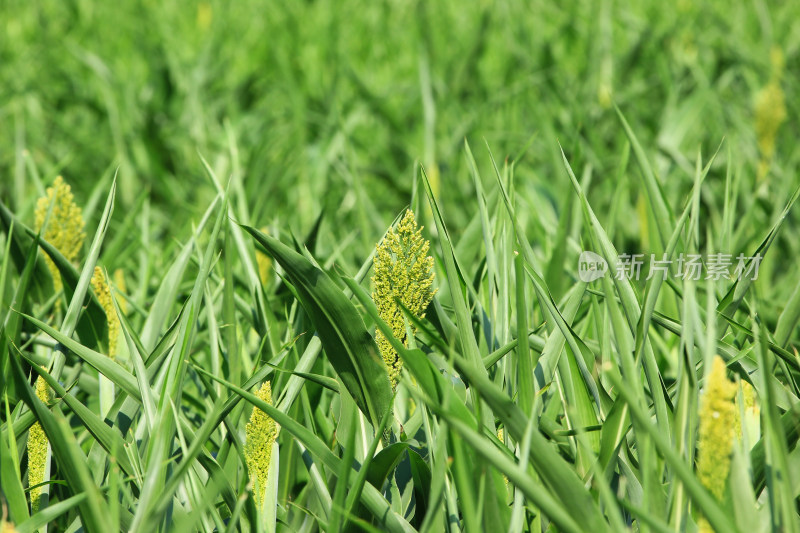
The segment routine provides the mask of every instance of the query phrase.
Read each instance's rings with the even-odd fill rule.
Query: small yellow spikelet
[[[14,526],[14,524],[10,522],[6,522],[5,520],[0,520],[0,533],[16,533],[17,531]]]
[[[719,356],[715,356],[704,388],[699,415],[699,432],[697,474],[700,481],[718,500],[722,500],[730,468],[730,457],[732,450],[734,435],[735,413],[734,397],[737,389],[736,385],[727,379],[725,363]],[[704,527],[710,527],[705,520],[701,520],[700,530],[705,531]]]
[[[96,265],[91,281],[94,292],[107,317],[108,333],[108,356],[113,360],[116,358],[118,341],[120,329],[120,321],[113,304],[109,286],[102,269]]]
[[[760,408],[754,387],[746,381],[741,380],[741,397],[738,393],[735,398],[735,435],[740,442],[744,442],[744,436],[747,436],[747,443],[751,448],[760,439]]]
[[[117,292],[127,296],[127,287],[123,269],[118,268],[114,272],[113,277],[114,283],[117,289]],[[127,315],[128,309],[128,304],[126,298],[118,298],[118,305],[120,310],[123,314]]]
[[[30,427],[27,444],[28,460],[28,477],[29,487],[33,487],[43,482],[46,469],[46,465],[48,452],[48,440],[41,425],[37,422]],[[50,394],[49,390],[43,378],[39,376],[36,381],[35,386],[36,395],[42,402],[48,403]],[[41,493],[41,487],[37,487],[30,490],[31,512],[34,513],[38,510]]]
[[[256,258],[258,269],[259,278],[263,286],[267,285],[270,278],[270,273],[272,266],[272,260],[270,256],[257,249],[256,252]],[[268,232],[268,228],[263,227],[259,230],[266,235]]]
[[[749,383],[745,381],[742,381],[743,400],[745,408],[752,408],[757,407],[757,399],[755,390],[753,386]]]
[[[390,228],[384,239],[377,247],[374,262],[373,290],[372,297],[377,307],[379,315],[391,328],[395,337],[408,347],[404,317],[401,307],[396,304],[397,299],[415,316],[422,318],[436,291],[432,287],[434,277],[433,268],[433,258],[427,255],[430,243],[421,235],[422,228],[418,228],[413,212],[408,209],[396,229]],[[379,349],[388,369],[391,385],[395,389],[402,365],[399,355],[382,333],[378,330],[376,338]]]
[[[62,177],[58,176],[51,187],[47,188],[46,195],[38,199],[35,211],[35,226],[37,231],[42,230],[51,202],[53,206],[51,214],[42,234],[44,239],[54,246],[68,261],[74,262],[78,256],[85,239],[84,224],[81,208],[76,205],[70,186],[65,183]],[[53,277],[56,292],[60,291],[63,287],[60,275],[55,264],[49,256],[45,253],[45,261]]]
[[[264,490],[267,484],[272,448],[278,434],[278,427],[275,421],[260,409],[254,408],[246,428],[245,456],[248,469],[255,488],[255,496],[258,507],[263,504]],[[272,406],[271,391],[271,386],[269,382],[265,382],[255,396]]]
[[[504,436],[504,429],[505,428],[501,427],[497,430],[497,437],[500,442],[504,445],[505,445]],[[505,484],[505,485],[507,489],[509,485],[509,480],[507,476],[503,473],[503,477]]]

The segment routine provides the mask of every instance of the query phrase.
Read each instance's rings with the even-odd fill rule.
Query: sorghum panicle
[[[701,402],[699,420],[697,474],[700,481],[719,501],[723,498],[730,469],[730,460],[733,444],[735,427],[735,411],[734,396],[738,387],[726,377],[726,365],[719,356],[714,356],[712,367],[707,377]],[[702,518],[700,526],[702,531],[710,530],[706,521]]]
[[[401,307],[396,304],[397,299],[415,316],[422,318],[436,291],[432,287],[434,277],[433,268],[433,258],[427,255],[430,243],[422,235],[422,228],[418,228],[413,212],[408,209],[396,229],[390,228],[384,239],[377,247],[374,262],[374,289],[372,297],[377,307],[379,315],[391,328],[394,336],[408,347],[404,317]],[[397,352],[383,334],[378,330],[376,338],[379,349],[388,369],[391,385],[395,388],[403,364]]]
[[[278,436],[278,427],[275,421],[260,409],[254,407],[249,422],[246,426],[245,456],[250,478],[254,482],[256,502],[260,507],[263,503],[264,491],[267,483],[273,445]],[[269,382],[265,382],[257,392],[256,396],[266,403],[272,405],[271,392],[271,386]]]
[[[46,195],[38,199],[35,211],[35,226],[37,231],[42,230],[51,202],[53,206],[52,211],[42,234],[43,238],[52,245],[70,262],[74,262],[78,256],[85,239],[84,224],[81,208],[76,205],[70,186],[65,183],[62,177],[58,176],[51,187],[47,188]],[[45,261],[52,275],[56,292],[60,291],[63,286],[59,272],[55,264],[49,256],[45,253]]]
[[[29,430],[27,445],[28,461],[28,477],[29,487],[33,487],[43,482],[45,474],[48,451],[48,440],[41,425],[36,421]],[[43,378],[39,376],[36,381],[35,386],[36,395],[42,402],[48,403],[50,395],[49,390]],[[41,493],[41,487],[37,487],[30,490],[31,512],[34,513],[38,510]]]
[[[100,267],[96,265],[91,282],[96,296],[107,317],[108,331],[108,355],[113,361],[116,357],[118,340],[120,329],[120,321],[113,304],[109,286],[105,275]]]

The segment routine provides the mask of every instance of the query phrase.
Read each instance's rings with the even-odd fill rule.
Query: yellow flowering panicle
[[[255,486],[255,500],[260,507],[263,503],[264,491],[267,483],[272,449],[278,434],[278,427],[275,421],[260,409],[254,408],[246,428],[245,457],[250,476]],[[255,396],[272,406],[271,391],[271,386],[269,382],[265,382]]]
[[[372,297],[378,309],[379,316],[390,326],[395,337],[407,347],[408,343],[403,312],[396,302],[397,299],[415,316],[422,318],[436,291],[432,287],[434,277],[433,268],[433,258],[427,255],[430,243],[421,235],[422,228],[418,228],[413,212],[408,209],[396,229],[390,228],[382,242],[378,245],[374,261],[374,289]],[[382,333],[378,331],[376,340],[382,356],[387,366],[393,390],[395,388],[402,365],[399,355]]]
[[[699,415],[699,432],[697,474],[700,481],[718,500],[722,500],[730,468],[730,460],[734,436],[735,412],[734,396],[737,390],[737,386],[726,377],[726,364],[719,356],[715,356],[704,388]],[[701,520],[700,531],[712,531],[705,520]]]
[[[27,445],[28,461],[28,477],[29,487],[33,487],[43,482],[45,474],[48,451],[48,440],[41,425],[36,421],[29,430]],[[43,378],[39,376],[36,381],[35,386],[36,395],[42,402],[48,403],[50,395],[49,390]],[[37,487],[30,490],[31,512],[34,513],[38,510],[41,493],[41,487]]]
[[[118,340],[120,329],[120,321],[113,304],[109,286],[102,269],[96,265],[91,282],[92,286],[96,296],[107,317],[108,331],[108,355],[113,361],[116,357]]]
[[[38,199],[35,211],[35,226],[37,231],[42,230],[51,202],[53,205],[52,212],[42,235],[44,239],[51,244],[68,260],[72,262],[77,258],[85,239],[84,224],[81,208],[76,205],[70,186],[65,183],[62,177],[58,176],[55,180],[52,187],[47,188],[46,195]],[[60,291],[63,287],[59,271],[50,257],[45,253],[45,261],[52,275],[56,292]]]
[[[783,53],[777,48],[773,48],[770,59],[772,66],[770,80],[757,94],[755,101],[755,130],[759,149],[761,153],[761,161],[759,165],[759,178],[763,178],[769,167],[769,162],[774,154],[775,148],[775,141],[779,128],[786,119],[787,114],[784,93],[781,87],[781,80],[783,75],[784,63]]]

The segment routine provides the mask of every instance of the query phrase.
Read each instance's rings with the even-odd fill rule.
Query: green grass
[[[23,531],[460,531],[696,531],[706,521],[719,532],[799,531],[800,482],[800,283],[797,196],[800,9],[791,3],[526,2],[236,2],[11,2],[0,4],[0,419],[0,517]],[[408,347],[395,340],[370,297],[374,247],[410,205],[431,244],[437,292],[423,319],[407,314]],[[699,413],[707,371],[715,354],[725,359],[730,380],[754,386],[758,409],[741,409],[742,435],[731,447],[731,467],[719,499],[697,477]],[[595,251],[614,269],[621,253],[654,254],[731,254],[764,255],[757,279],[686,280],[676,276],[580,281],[577,260],[582,250]],[[70,183],[86,220],[86,244],[74,265],[36,235],[33,208],[58,174]],[[255,405],[281,427],[267,488],[253,486],[245,461],[245,426]],[[39,422],[50,441],[51,461],[39,512],[30,514],[27,441],[31,425]],[[112,289],[122,329],[117,360],[107,358],[107,319],[89,284],[96,265],[125,278]],[[787,109],[769,154],[759,131],[765,87],[780,87]],[[373,338],[378,329],[394,343],[404,367],[394,394]],[[41,374],[55,395],[45,404],[35,396],[34,381]],[[57,295],[43,253],[53,257],[65,286]],[[272,383],[273,404],[264,404],[255,394],[266,379]],[[272,257],[264,280],[257,253]],[[774,66],[775,49],[785,60],[781,76]],[[266,504],[258,507],[252,491],[265,490]]]

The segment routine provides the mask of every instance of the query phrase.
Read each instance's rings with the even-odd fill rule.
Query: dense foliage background
[[[0,251],[2,516],[31,532],[49,522],[51,530],[271,530],[302,531],[379,530],[586,530],[692,531],[707,518],[717,530],[797,531],[800,485],[798,320],[800,316],[798,211],[790,208],[799,185],[800,8],[793,2],[385,2],[119,2],[6,0],[0,4]],[[410,346],[424,350],[403,352],[406,371],[384,432],[366,404],[383,377],[354,371],[369,357],[363,334],[376,332],[369,271],[375,245],[409,205],[431,244],[437,293]],[[754,442],[737,442],[722,496],[694,479],[702,392],[714,355],[721,355],[743,401],[746,381],[756,390]],[[659,279],[580,281],[577,256],[587,248],[612,261],[620,253],[662,254],[674,236],[673,253],[764,255],[757,281]],[[71,186],[88,234],[80,258],[59,263],[66,290],[58,295],[33,238],[35,204],[59,174]],[[280,426],[280,476],[268,511],[252,504],[244,441],[252,396],[264,380],[270,380],[276,407],[297,424]],[[29,518],[26,444],[33,422],[40,421],[53,450],[49,505]],[[92,354],[108,350],[102,305],[89,287],[95,263],[112,276],[114,300],[124,307],[118,365],[108,368]],[[86,412],[60,398],[32,410],[36,365],[44,365]],[[346,490],[362,473],[373,490]],[[256,238],[236,223],[264,230]]]

